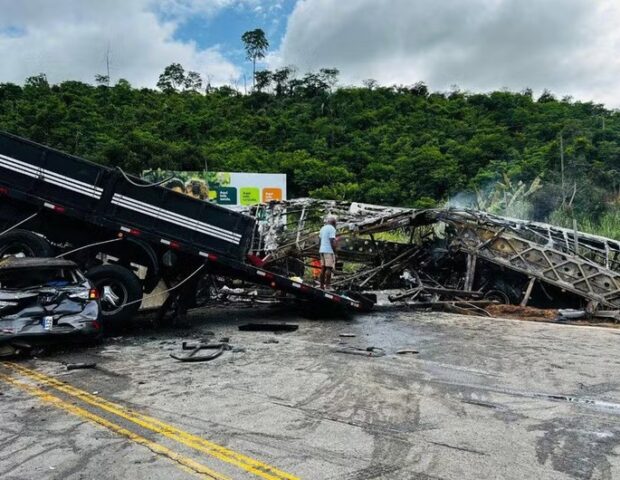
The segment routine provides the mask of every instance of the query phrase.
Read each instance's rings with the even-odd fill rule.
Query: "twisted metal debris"
[[[410,209],[345,202],[305,199],[255,206],[248,212],[260,221],[253,243],[254,252],[265,257],[267,264],[301,276],[316,268],[314,261],[318,255],[317,233],[327,213],[338,215],[339,244],[338,259],[344,264],[334,279],[334,285],[341,290],[360,291],[383,289],[402,289],[390,297],[394,300],[441,301],[446,299],[483,304],[490,301],[526,305],[530,303],[544,306],[585,308],[591,312],[600,309],[620,309],[620,241],[541,223],[502,217],[478,211],[463,209]]]

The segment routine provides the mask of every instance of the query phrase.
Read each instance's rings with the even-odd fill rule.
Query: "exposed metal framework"
[[[511,282],[517,277],[521,280],[512,288],[520,295],[519,303],[527,304],[537,284],[550,286],[584,299],[591,310],[601,307],[620,309],[620,241],[541,223],[502,217],[478,211],[453,209],[408,209],[344,202],[302,199],[257,207],[253,212],[260,220],[254,245],[269,262],[279,263],[284,259],[294,259],[302,266],[309,266],[318,253],[318,232],[327,214],[337,214],[340,245],[338,256],[349,266],[335,276],[334,285],[343,289],[359,290],[399,286],[436,295],[469,291],[469,298],[478,298],[493,287],[488,280],[490,268],[501,276],[502,272],[512,272]]]
[[[538,224],[531,224],[469,211],[444,211],[437,217],[450,224],[457,230],[451,245],[470,255],[472,259],[480,258],[574,293],[594,302],[592,308],[599,305],[614,308],[620,308],[620,273],[607,268],[608,265],[618,266],[618,242],[581,233]],[[532,239],[541,239],[540,244]]]

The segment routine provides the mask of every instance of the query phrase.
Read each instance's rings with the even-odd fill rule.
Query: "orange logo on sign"
[[[262,191],[262,202],[267,203],[271,201],[282,201],[282,189],[278,188],[264,188]]]

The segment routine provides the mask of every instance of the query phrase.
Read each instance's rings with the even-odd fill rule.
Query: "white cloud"
[[[155,7],[157,11],[165,17],[186,18],[196,15],[211,17],[224,8],[234,8],[240,11],[252,11],[257,14],[264,15],[268,12],[280,8],[282,0],[151,0],[151,4]]]
[[[263,0],[150,0],[151,5],[160,13],[168,17],[184,18],[194,15],[201,15],[212,16],[222,9],[231,7],[244,8],[248,7],[253,8],[260,5]]]
[[[466,90],[485,91],[506,87],[514,91],[529,87],[539,91],[547,87],[560,95],[572,95],[576,98],[599,101],[614,107],[620,106],[620,4],[614,0],[305,0],[300,0],[289,19],[286,33],[279,51],[270,58],[271,64],[295,64],[301,71],[334,66],[341,69],[344,83],[357,83],[366,78],[374,78],[384,84],[426,82],[434,89],[444,90],[455,84]]]
[[[112,81],[126,77],[133,85],[153,87],[165,66],[176,61],[188,69],[195,70],[204,76],[209,75],[213,83],[226,83],[239,76],[240,70],[223,56],[217,47],[201,49],[195,43],[176,40],[173,35],[182,18],[183,8],[199,8],[214,13],[228,4],[228,0],[20,0],[0,0],[0,82],[22,83],[27,76],[45,72],[52,83],[70,79],[92,82],[95,74],[104,74],[106,51],[109,44]],[[171,7],[165,22],[155,12],[166,6]]]

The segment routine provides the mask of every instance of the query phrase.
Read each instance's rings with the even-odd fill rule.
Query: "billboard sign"
[[[271,201],[287,200],[286,174],[273,174],[229,172],[179,171],[153,170],[143,171],[142,178],[149,182],[157,182],[168,179],[163,186],[199,199],[211,201],[220,205],[234,209],[246,207],[260,203],[267,203]]]

